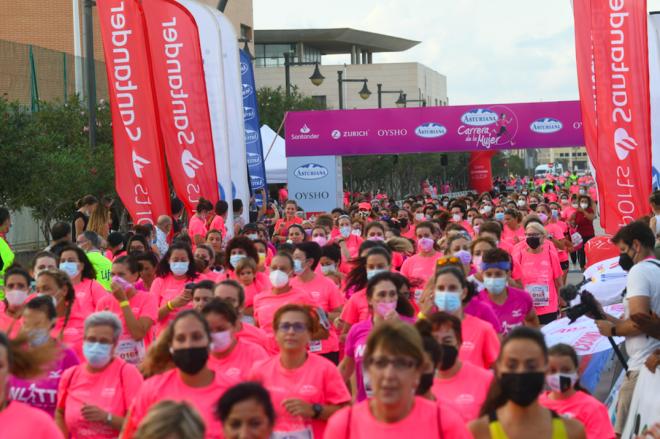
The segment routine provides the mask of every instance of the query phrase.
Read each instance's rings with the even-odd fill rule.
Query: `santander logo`
[[[185,174],[190,178],[195,178],[196,174],[196,170],[198,170],[203,164],[203,162],[194,157],[189,150],[184,150],[184,151],[181,157],[181,161]]]
[[[614,141],[615,149],[617,156],[621,161],[625,160],[628,156],[629,152],[634,151],[638,145],[637,141],[633,138],[629,136],[628,132],[623,128],[616,128],[614,135]]]
[[[145,166],[150,164],[150,161],[140,156],[133,150],[132,153],[132,162],[135,175],[139,178],[143,178],[142,171],[142,170]]]

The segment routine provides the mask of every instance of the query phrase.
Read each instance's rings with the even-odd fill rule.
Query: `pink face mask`
[[[318,244],[322,247],[326,245],[327,244],[327,240],[325,237],[321,236],[316,236],[318,237],[314,237],[312,240]]]
[[[384,237],[383,236],[379,236],[375,235],[377,236],[370,236],[368,239],[368,240],[373,241],[384,241]]]
[[[430,238],[426,237],[425,237],[418,239],[417,243],[420,250],[420,251],[425,252],[429,252],[434,249],[433,248],[434,244],[434,240]]]
[[[390,312],[395,310],[396,308],[397,303],[395,302],[379,302],[376,306],[376,313],[383,317],[384,317]]]

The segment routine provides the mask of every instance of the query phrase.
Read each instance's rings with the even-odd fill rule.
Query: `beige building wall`
[[[577,167],[577,169],[586,169],[588,160],[586,148],[582,147],[568,147],[566,148],[546,148],[537,150],[537,163],[542,164],[553,163],[557,161],[560,161],[564,163],[568,163],[568,167],[564,170],[572,170]]]
[[[343,79],[368,79],[367,85],[372,94],[367,100],[363,100],[358,94],[362,87],[362,82],[343,83],[344,108],[353,109],[378,108],[377,84],[382,82],[384,91],[401,90],[407,94],[407,99],[419,99],[421,94],[426,100],[428,106],[448,105],[447,88],[447,80],[445,76],[419,63],[388,63],[386,64],[320,65],[320,70],[325,79],[321,86],[314,86],[309,79],[314,70],[314,65],[291,67],[291,85],[297,87],[302,94],[308,96],[325,96],[327,107],[337,109],[339,105],[338,71],[344,71]],[[285,88],[285,76],[284,67],[255,68],[255,79],[257,87]],[[383,108],[394,107],[399,94],[382,94]],[[409,103],[408,107],[420,107],[422,103]]]

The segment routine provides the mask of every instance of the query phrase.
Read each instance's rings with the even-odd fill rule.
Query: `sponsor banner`
[[[262,141],[260,133],[260,120],[258,112],[258,104],[255,89],[255,84],[253,68],[251,57],[245,51],[241,50],[240,55],[242,90],[250,92],[248,93],[243,93],[243,111],[245,130],[245,142],[248,171],[251,191],[255,196],[255,200],[260,207],[262,202],[260,191],[267,188],[265,165],[263,155]]]
[[[479,193],[487,192],[493,189],[491,160],[494,153],[494,151],[479,151],[470,153],[470,159],[468,168],[469,172],[469,180],[470,188]]]
[[[341,158],[333,156],[312,156],[308,157],[295,157],[287,159],[288,187],[289,198],[295,200],[302,209],[307,212],[328,212],[337,207],[341,207],[343,202],[343,196],[341,180]]]
[[[242,217],[244,223],[249,223],[250,188],[248,176],[246,149],[246,138],[243,110],[243,88],[241,80],[241,70],[238,43],[238,38],[230,21],[223,14],[216,14],[216,18],[220,27],[220,35],[223,54],[223,61],[222,65],[224,78],[225,102],[230,152],[229,150],[230,159],[232,186],[232,198],[241,199],[244,207]]]
[[[213,149],[213,142],[198,30],[194,19],[187,9],[174,0],[151,0],[143,3],[148,39],[158,114],[168,166],[176,194],[183,202],[189,212],[194,212],[199,199],[203,197],[214,203],[218,200],[218,188]]]
[[[555,102],[454,106],[393,109],[340,110],[291,112],[286,117],[286,153],[288,157],[324,154],[333,155],[391,154],[448,151],[481,151],[511,149],[580,146],[584,144],[579,101],[561,101]]]
[[[615,2],[606,0],[593,0],[589,2],[575,2],[575,19],[578,72],[581,98],[583,102],[585,133],[589,154],[595,170],[600,199],[609,201],[600,204],[601,222],[607,233],[613,234],[622,226],[646,214],[648,210],[648,199],[651,188],[651,144],[650,121],[647,21],[646,0],[623,0]],[[595,93],[595,114],[587,113],[594,103],[594,89]],[[595,131],[595,139],[590,135]]]
[[[99,0],[97,4],[105,57],[111,108],[117,193],[136,224],[156,223],[158,216],[170,213],[170,200],[162,149],[160,145],[158,128],[155,115],[154,100],[145,39],[145,30],[139,3],[134,0]]]
[[[653,165],[652,172],[652,183],[654,190],[660,189],[660,13],[656,12],[649,15],[648,27],[649,49],[650,98],[651,114],[652,160]]]
[[[215,14],[221,14],[216,10],[196,1],[186,0],[178,0],[189,12],[195,20],[200,38],[200,46],[203,62],[209,114],[211,126],[216,177],[219,193],[219,198],[228,201],[229,209],[225,224],[231,236],[233,229],[233,214],[231,199],[227,197],[231,194],[231,171],[229,153],[229,144],[225,102],[224,78],[222,68],[223,59],[220,38],[220,29]]]
[[[612,348],[607,337],[602,336],[599,332],[594,320],[583,315],[573,323],[569,323],[569,319],[565,317],[552,322],[541,329],[545,337],[546,342],[549,347],[559,343],[564,343],[573,347],[579,356],[589,355],[604,351]],[[624,311],[622,303],[609,306],[605,306],[604,309],[608,314],[615,316],[622,316]],[[614,337],[615,343],[620,344],[624,341],[624,337]]]
[[[657,368],[654,373],[650,372],[646,367],[641,367],[628,413],[628,417],[621,438],[624,439],[633,439],[639,437],[649,437],[645,434],[647,429],[651,429],[654,424],[660,422],[660,399],[658,396],[660,393],[660,372]]]

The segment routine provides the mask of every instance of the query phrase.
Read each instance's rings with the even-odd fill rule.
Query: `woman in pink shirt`
[[[18,266],[8,268],[4,275],[4,292],[5,298],[0,304],[3,309],[0,309],[0,329],[10,336],[15,336],[19,331],[22,324],[21,317],[25,304],[28,299],[28,293],[31,281],[29,273]]]
[[[3,332],[0,332],[0,427],[2,436],[9,438],[38,438],[63,439],[64,437],[50,416],[41,410],[18,401],[11,400],[8,390],[10,377],[22,379],[35,379],[45,372],[56,354],[51,348],[46,349],[42,347],[38,349],[26,348],[16,343],[12,343]]]
[[[571,346],[564,344],[557,344],[548,349],[548,371],[546,377],[546,383],[550,390],[541,394],[539,401],[541,405],[562,415],[580,421],[584,426],[587,439],[615,439],[615,432],[606,406],[580,387],[578,372],[579,364],[577,354]]]
[[[209,358],[209,368],[228,381],[238,383],[247,380],[250,369],[255,362],[266,360],[269,356],[264,348],[256,344],[235,337],[235,333],[238,329],[239,317],[237,312],[231,304],[223,300],[216,298],[206,304],[201,312],[209,325],[212,339],[211,354]]]
[[[222,439],[222,427],[215,416],[215,404],[231,383],[208,367],[208,362],[212,340],[210,329],[205,319],[194,310],[186,310],[177,315],[150,350],[144,363],[143,371],[148,378],[142,385],[133,401],[128,418],[121,437],[125,439],[131,438],[152,405],[164,400],[185,401],[192,405],[200,414],[206,426],[205,439]]]
[[[257,265],[252,258],[244,258],[238,262],[235,269],[236,279],[243,287],[245,294],[245,307],[244,314],[251,317],[253,313],[254,300],[257,295],[269,289],[270,287],[269,283],[265,285],[256,281],[257,275]]]
[[[505,335],[516,326],[524,325],[538,328],[540,324],[530,295],[524,291],[507,285],[510,280],[511,268],[511,257],[503,249],[493,249],[484,253],[482,260],[482,269],[484,277],[484,288],[479,293],[477,299],[491,307],[498,316],[501,326],[496,332]]]
[[[215,256],[214,260],[211,261],[210,268],[212,270],[221,273],[224,271],[224,258],[223,237],[222,233],[218,230],[211,229],[207,233],[205,241],[205,244],[210,245],[214,252]]]
[[[85,360],[83,364],[67,369],[63,374],[59,384],[58,399],[55,420],[64,435],[73,439],[83,438],[106,439],[116,438],[121,429],[130,404],[144,380],[135,366],[126,363],[120,358],[114,356],[122,329],[121,321],[112,313],[104,311],[92,314],[85,319],[83,352]]]
[[[75,245],[71,245],[63,248],[60,257],[60,261],[59,268],[67,274],[71,280],[75,291],[76,299],[70,312],[69,324],[64,333],[66,343],[70,345],[80,357],[82,353],[83,324],[86,317],[95,311],[99,300],[109,294],[100,283],[96,281],[96,271],[87,257],[84,251]]]
[[[360,245],[362,244],[363,240],[360,235],[353,233],[352,223],[350,217],[347,215],[341,215],[337,220],[337,226],[340,234],[335,238],[335,242],[340,245],[342,256],[342,263],[346,263],[358,257]]]
[[[220,232],[223,239],[226,235],[226,229],[225,222],[228,212],[228,202],[224,200],[218,200],[215,205],[215,215],[210,223],[209,230],[215,230]]]
[[[254,308],[254,317],[257,324],[262,329],[271,337],[274,335],[273,318],[277,310],[284,305],[289,304],[295,304],[316,306],[316,302],[309,293],[291,285],[291,279],[294,275],[293,270],[294,260],[289,253],[280,252],[272,259],[270,275],[269,275],[272,286],[271,290],[258,295],[255,299]]]
[[[245,258],[251,258],[257,264],[259,264],[259,255],[256,247],[253,241],[244,236],[237,236],[229,241],[226,248],[225,275],[227,279],[236,279],[236,275],[235,270],[238,262]],[[268,278],[268,274],[264,272],[258,271],[255,275],[255,287],[259,292],[267,290],[271,287]]]
[[[9,395],[12,400],[21,402],[44,411],[54,417],[57,400],[57,392],[62,372],[71,367],[77,365],[79,361],[72,349],[65,347],[58,341],[51,337],[50,332],[55,323],[56,309],[50,296],[37,296],[28,301],[23,312],[23,325],[21,329],[21,335],[27,338],[29,345],[35,347],[56,347],[56,358],[47,365],[46,372],[37,378],[29,379],[12,376],[9,381]]]
[[[215,252],[211,246],[204,243],[196,246],[193,254],[196,267],[198,271],[198,276],[200,280],[209,280],[215,283],[224,279],[223,273],[219,273],[213,270],[212,267],[215,260]]]
[[[258,383],[249,382],[236,385],[226,391],[218,402],[217,413],[223,425],[225,439],[271,439],[275,420],[275,411],[268,391]]]
[[[535,220],[529,219],[526,228],[526,241],[519,250],[513,252],[513,273],[512,278],[530,294],[541,324],[548,324],[557,318],[560,301],[558,290],[561,286],[562,272],[557,253],[550,243],[544,245],[547,233],[543,225]]]
[[[320,338],[319,333],[323,332],[317,317],[309,307],[293,304],[289,304],[277,309],[272,324],[276,331],[276,339],[280,353],[265,361],[254,365],[251,374],[251,379],[260,383],[270,392],[277,415],[274,431],[277,437],[322,437],[326,426],[326,421],[342,406],[350,402],[351,397],[338,370],[332,362],[318,355],[308,352],[307,346],[311,340]]]
[[[111,268],[113,279],[111,286],[111,293],[102,298],[97,305],[96,311],[110,311],[119,317],[122,323],[122,331],[115,354],[130,364],[137,365],[141,363],[152,340],[153,326],[157,319],[158,313],[157,301],[155,296],[145,291],[138,291],[135,286],[139,276],[139,264],[133,256],[123,256],[116,259]]]
[[[398,439],[404,437],[415,437],[433,439],[451,438],[461,439],[470,437],[462,420],[457,413],[446,405],[415,396],[415,392],[420,382],[422,373],[427,367],[427,361],[419,333],[410,325],[399,322],[385,322],[374,328],[368,339],[364,357],[365,365],[373,387],[373,397],[339,411],[329,421],[323,438],[330,439],[341,438],[364,439],[370,438],[389,439]]]
[[[505,210],[504,225],[502,233],[502,240],[506,241],[513,246],[519,242],[524,241],[525,237],[525,231],[521,224],[523,218],[521,213],[518,210],[510,209]]]
[[[414,292],[416,301],[419,302],[419,300],[428,280],[432,277],[437,260],[442,257],[442,253],[436,250],[435,243],[439,236],[433,223],[427,222],[420,222],[415,229],[415,235],[417,239],[417,254],[406,259],[403,263],[400,270],[401,274],[407,277],[411,283],[411,287]]]
[[[500,343],[492,323],[464,312],[463,305],[463,300],[475,291],[473,286],[468,282],[463,273],[458,267],[450,265],[439,267],[423,296],[421,310],[423,316],[429,316],[434,308],[454,315],[462,321],[462,343],[459,354],[461,360],[470,362],[478,367],[489,368],[495,360],[499,351]]]
[[[212,203],[204,198],[200,198],[196,208],[196,212],[190,219],[188,227],[188,233],[194,246],[203,243],[206,237],[208,230],[206,222],[213,209]]]
[[[189,245],[183,242],[174,242],[160,261],[156,270],[157,277],[152,284],[150,292],[157,299],[158,311],[158,320],[156,328],[156,335],[163,331],[181,309],[191,309],[192,291],[185,286],[198,280],[198,274],[192,251]]]
[[[447,400],[451,402],[460,414],[464,421],[468,422],[478,417],[480,408],[486,397],[493,375],[491,371],[479,367],[458,358],[459,350],[462,343],[462,323],[457,317],[445,312],[439,312],[431,315],[426,319],[420,319],[416,325],[421,334],[433,336],[435,340],[439,342],[441,349],[440,361],[433,366],[437,370],[431,390],[437,400]]]

